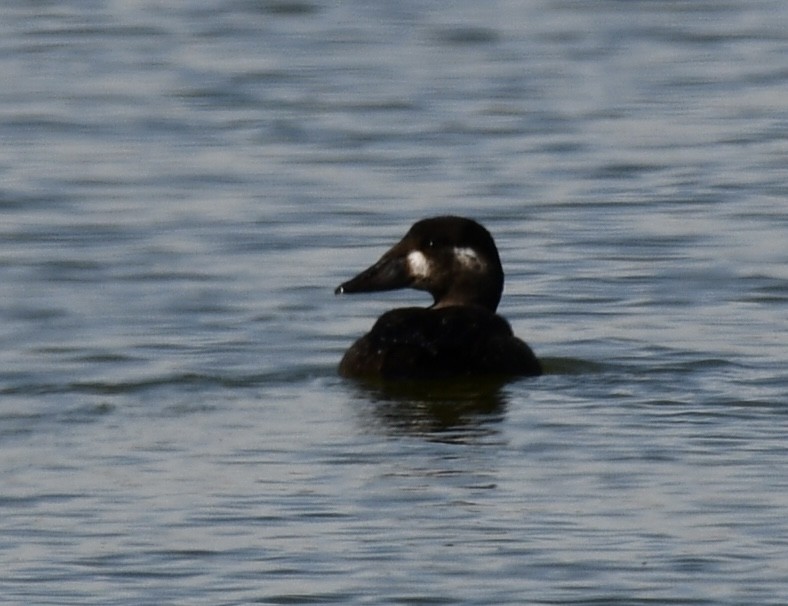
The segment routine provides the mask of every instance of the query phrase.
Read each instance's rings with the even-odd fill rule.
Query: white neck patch
[[[461,266],[469,270],[477,272],[483,271],[485,269],[486,265],[483,260],[479,257],[474,249],[466,247],[455,247],[453,250],[455,259]]]
[[[412,251],[407,256],[407,262],[411,276],[415,278],[426,278],[430,272],[430,264],[424,254],[419,251]]]

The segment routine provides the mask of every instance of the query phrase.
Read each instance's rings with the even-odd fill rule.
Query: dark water
[[[0,9],[0,554],[0,601],[21,604],[784,604],[788,598],[788,151],[788,4],[778,1],[283,2],[5,2]],[[496,235],[508,276],[501,311],[546,362],[548,375],[503,386],[461,385],[394,391],[356,385],[335,376],[340,353],[387,308],[428,302],[417,292],[334,298],[333,287],[371,262],[418,218],[448,212],[476,217]]]

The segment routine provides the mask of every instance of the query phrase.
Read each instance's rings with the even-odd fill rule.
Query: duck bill
[[[382,257],[379,261],[350,280],[336,287],[335,294],[345,294],[384,291],[408,287],[412,282],[406,258],[398,254],[393,255],[391,251]]]

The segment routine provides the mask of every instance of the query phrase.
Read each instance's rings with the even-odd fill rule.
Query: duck
[[[504,288],[504,274],[497,247],[489,231],[474,219],[450,215],[427,218],[416,222],[399,242],[392,247],[375,263],[335,289],[337,295],[377,292],[408,288],[429,292],[433,299],[432,306],[395,308],[382,314],[369,331],[358,339],[344,354],[339,365],[339,375],[348,378],[394,380],[448,379],[482,377],[531,377],[542,375],[542,366],[530,347],[514,334],[509,323],[496,312]]]

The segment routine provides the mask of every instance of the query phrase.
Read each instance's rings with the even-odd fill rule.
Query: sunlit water
[[[783,2],[284,2],[5,2],[0,10],[0,514],[0,601],[20,604],[784,604],[788,596],[788,148],[788,5]],[[341,352],[389,307],[429,303],[416,292],[334,298],[333,287],[373,261],[418,218],[443,212],[479,218],[497,237],[508,279],[500,311],[544,361],[548,375],[498,386],[471,384],[396,389],[354,384],[335,375]]]

